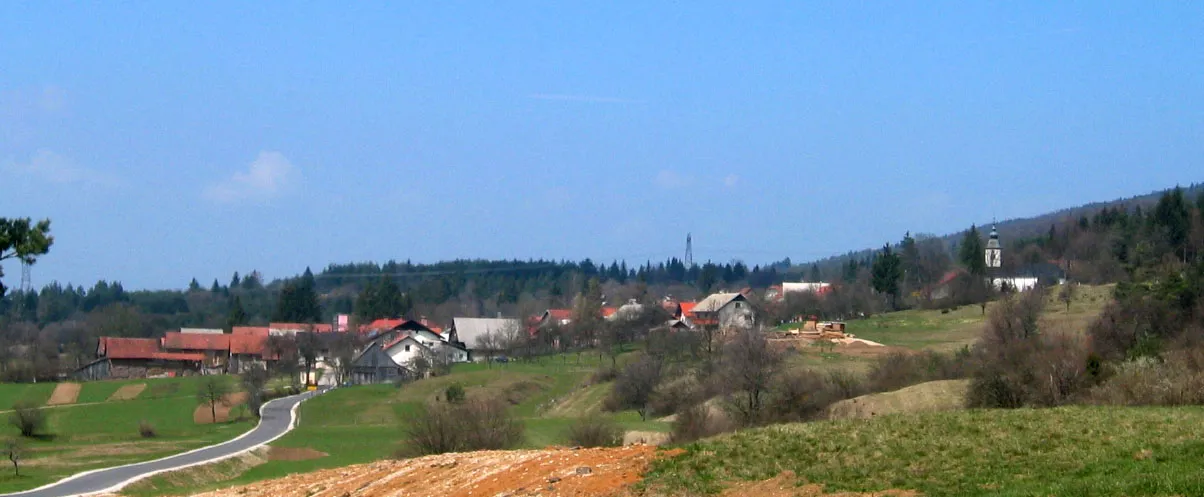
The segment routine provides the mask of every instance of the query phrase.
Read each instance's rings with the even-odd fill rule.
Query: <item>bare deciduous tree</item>
[[[226,395],[232,392],[232,388],[227,378],[222,376],[207,376],[200,384],[197,394],[197,400],[203,404],[207,404],[211,407],[212,422],[217,423],[216,406],[220,403],[225,406],[226,401]]]
[[[24,443],[21,439],[13,437],[5,440],[3,444],[3,451],[13,466],[15,476],[20,476],[19,469],[19,465],[25,454],[26,449]]]
[[[722,363],[724,373],[735,397],[741,400],[732,402],[732,406],[741,414],[746,425],[752,425],[759,421],[765,395],[768,391],[781,362],[780,354],[772,349],[761,331],[755,330],[743,330],[738,333],[732,342],[725,346]]]

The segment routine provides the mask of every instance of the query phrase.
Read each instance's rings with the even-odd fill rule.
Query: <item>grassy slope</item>
[[[230,439],[246,431],[254,424],[246,421],[214,425],[195,425],[192,416],[196,404],[197,378],[175,378],[171,379],[139,380],[150,384],[145,392],[136,400],[47,408],[49,438],[27,441],[30,452],[22,470],[22,477],[16,478],[9,472],[0,472],[0,493],[36,487],[84,470],[152,459]],[[29,394],[31,385],[2,384],[0,388],[0,398],[11,398]],[[137,427],[142,419],[155,426],[159,436],[150,440],[141,438]],[[0,429],[0,437],[17,436],[17,430],[6,422]],[[48,392],[53,390],[54,384],[48,384]]]
[[[218,478],[206,484],[189,483],[181,487],[168,475],[153,478],[139,488],[152,489],[155,494],[180,494],[256,481],[320,469],[374,461],[393,456],[402,438],[401,417],[440,395],[453,383],[460,383],[469,393],[486,392],[508,396],[515,402],[514,412],[525,423],[527,438],[524,447],[533,448],[566,444],[565,432],[575,418],[595,411],[600,405],[592,400],[607,392],[607,385],[580,386],[598,366],[610,360],[593,354],[550,357],[538,363],[482,364],[458,364],[450,375],[422,380],[398,388],[391,385],[377,385],[340,388],[302,404],[299,427],[271,445],[281,447],[309,448],[323,452],[329,456],[303,461],[271,461],[248,469],[235,476],[215,470]],[[654,421],[641,422],[634,411],[613,415],[620,424],[630,430],[667,431],[668,424]],[[142,490],[134,489],[131,494],[141,495]]]
[[[9,410],[17,403],[23,401],[29,402],[35,405],[43,405],[50,397],[56,385],[53,383],[38,383],[34,384],[0,384],[0,411]]]
[[[994,495],[1016,496],[1039,495],[1204,495],[1204,477],[1197,468],[1204,453],[1204,408],[1066,407],[1042,410],[977,410],[878,417],[868,421],[839,421],[776,426],[729,435],[687,446],[686,455],[656,463],[644,482],[652,494],[700,494],[718,491],[723,482],[767,479],[787,470],[795,472],[802,481],[825,484],[828,490],[874,491],[888,489],[915,489],[929,496]]]
[[[838,402],[829,408],[829,419],[846,419],[867,418],[892,414],[955,410],[964,407],[969,380],[946,380],[922,383],[891,392],[866,395]]]

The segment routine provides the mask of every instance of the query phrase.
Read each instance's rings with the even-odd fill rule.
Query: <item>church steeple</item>
[[[998,232],[995,224],[993,223],[992,227],[986,247],[985,254],[986,267],[990,268],[999,268],[1002,262],[1001,249]]]

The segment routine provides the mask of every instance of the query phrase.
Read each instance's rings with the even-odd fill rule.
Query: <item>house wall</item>
[[[741,300],[734,300],[723,307],[718,311],[720,328],[752,328],[755,324],[755,314],[754,310],[749,302]]]

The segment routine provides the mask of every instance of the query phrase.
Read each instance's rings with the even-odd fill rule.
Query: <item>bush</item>
[[[649,409],[654,415],[663,416],[675,413],[705,400],[704,388],[693,374],[687,374],[678,376],[674,379],[657,385],[649,401]]]
[[[465,399],[465,389],[458,383],[453,383],[445,389],[445,401],[452,403],[462,403]]]
[[[678,413],[676,418],[672,424],[672,429],[670,437],[673,443],[685,443],[736,430],[736,425],[732,422],[721,412],[711,408],[704,404],[699,404],[686,409]]]
[[[524,440],[524,426],[509,413],[505,400],[493,398],[485,399],[471,398],[460,404],[442,403],[429,403],[402,420],[405,433],[405,443],[397,455],[407,457],[462,451],[506,449],[513,448]]]
[[[145,420],[139,421],[139,433],[142,438],[153,438],[157,437],[157,431],[153,424],[150,423]]]
[[[647,419],[651,397],[661,380],[663,363],[657,358],[643,354],[637,359],[630,362],[626,365],[615,380],[611,394],[604,404],[605,409],[615,411],[625,409],[635,409],[640,415],[642,421]]]
[[[570,425],[568,431],[568,438],[573,445],[583,447],[614,447],[622,445],[624,436],[624,430],[612,420],[600,415],[594,414],[577,420]]]
[[[21,401],[14,405],[14,406],[9,418],[10,424],[17,428],[23,437],[33,437],[44,429],[47,421],[44,411],[40,408],[31,403],[25,401]]]
[[[866,393],[864,385],[856,375],[842,371],[833,371],[825,375],[809,370],[790,372],[779,376],[773,387],[769,403],[769,417],[772,422],[795,422],[822,419],[829,406],[839,401],[859,396]]]
[[[1139,406],[1157,405],[1162,406],[1197,405],[1204,404],[1204,371],[1194,365],[1193,351],[1177,351],[1167,354],[1166,360],[1144,357],[1124,362],[1116,366],[1111,376],[1103,383],[1091,389],[1087,396],[1089,402],[1097,404]]]
[[[896,390],[924,382],[964,378],[968,376],[971,354],[967,348],[953,354],[927,351],[917,353],[907,352],[894,352],[878,358],[871,368],[866,380],[866,388],[872,392],[884,392]]]
[[[589,380],[589,384],[593,385],[612,381],[616,379],[619,373],[617,368],[607,365],[605,365],[598,368],[591,376]]]

